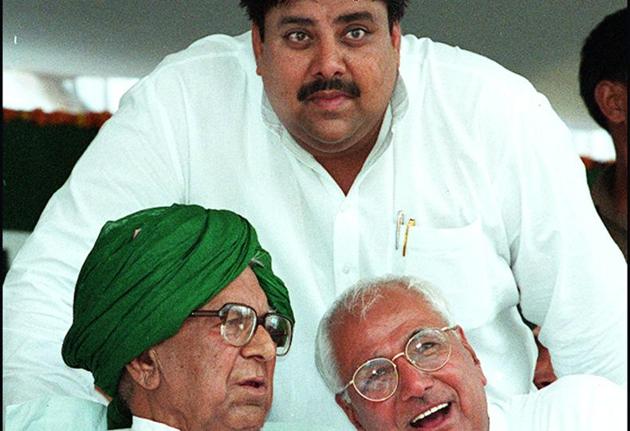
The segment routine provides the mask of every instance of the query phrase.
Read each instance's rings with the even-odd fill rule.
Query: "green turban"
[[[294,322],[287,289],[282,281],[272,272],[270,255],[259,244],[255,230],[245,218],[226,210],[210,210],[194,205],[175,205],[168,207],[147,209],[105,224],[98,237],[79,274],[74,295],[73,323],[63,342],[62,357],[69,367],[86,369],[92,372],[95,385],[114,398],[109,407],[110,429],[115,426],[130,426],[131,418],[116,395],[118,384],[125,366],[147,349],[176,334],[191,312],[206,303],[240,275],[254,259],[255,263],[252,267],[271,307]]]

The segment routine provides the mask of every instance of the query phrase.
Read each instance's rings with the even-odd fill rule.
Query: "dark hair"
[[[603,80],[608,80],[627,84],[628,50],[627,29],[627,7],[607,16],[595,28],[585,40],[581,53],[581,59],[579,73],[580,94],[592,118],[604,129],[608,129],[607,120],[596,103],[594,94],[597,84]]]
[[[264,40],[264,19],[268,11],[272,8],[279,5],[290,2],[292,0],[240,0],[240,6],[244,8],[250,20],[258,27],[261,38]],[[401,20],[404,15],[408,0],[379,0],[386,3],[387,7],[389,27],[391,32],[393,25]]]

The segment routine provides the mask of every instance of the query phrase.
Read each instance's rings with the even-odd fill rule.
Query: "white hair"
[[[327,387],[335,394],[340,393],[345,384],[341,379],[332,340],[332,334],[344,316],[349,315],[365,319],[368,311],[380,300],[387,297],[387,291],[395,289],[407,289],[417,293],[450,327],[453,323],[451,315],[445,300],[429,282],[409,276],[387,276],[378,278],[360,281],[341,294],[328,309],[320,321],[315,342],[315,360],[316,366]]]

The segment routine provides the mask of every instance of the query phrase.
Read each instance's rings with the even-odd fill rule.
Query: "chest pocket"
[[[479,218],[476,221],[462,227],[452,228],[427,228],[420,226],[411,227],[408,232],[406,255],[402,257],[402,249],[399,249],[393,264],[394,273],[414,276],[431,282],[447,300],[451,312],[458,323],[469,329],[479,327],[490,320],[505,306],[506,292],[502,292],[500,280],[501,272],[505,272],[505,264],[502,269],[497,263],[497,257],[489,239],[485,236]]]

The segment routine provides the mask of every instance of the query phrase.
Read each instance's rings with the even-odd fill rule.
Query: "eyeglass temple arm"
[[[191,312],[189,316],[194,317],[212,317],[219,316],[219,311],[203,310],[198,310]]]
[[[354,379],[353,379],[349,381],[342,389],[337,392],[337,394],[341,394],[345,392],[350,386],[354,385]]]

